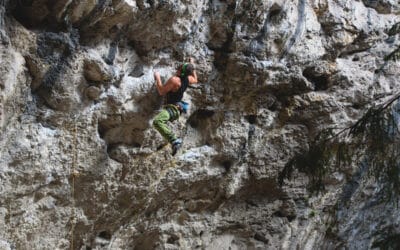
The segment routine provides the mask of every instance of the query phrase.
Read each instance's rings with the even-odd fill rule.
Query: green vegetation
[[[383,188],[389,198],[397,197],[400,193],[400,151],[399,130],[394,116],[393,105],[400,97],[400,92],[389,100],[379,105],[374,106],[368,109],[361,119],[351,126],[340,130],[333,128],[329,128],[324,130],[309,144],[307,149],[299,153],[292,158],[285,167],[279,177],[279,183],[283,184],[284,179],[290,178],[295,169],[308,175],[310,179],[309,187],[312,192],[318,192],[324,190],[325,187],[324,180],[326,176],[334,171],[339,171],[346,172],[347,169],[354,164],[360,166],[362,161],[368,165],[368,174],[378,180],[383,184]]]
[[[361,162],[368,167],[368,175],[376,179],[382,186],[383,190],[389,199],[396,198],[400,196],[400,135],[393,108],[395,104],[400,99],[400,91],[390,99],[383,103],[371,107],[367,111],[355,124],[340,130],[336,128],[328,128],[322,131],[311,141],[306,149],[295,155],[285,166],[279,177],[279,182],[282,186],[284,179],[289,179],[295,170],[306,174],[310,178],[309,185],[310,192],[319,192],[325,189],[325,180],[327,176],[335,171],[340,171],[345,173],[354,166],[361,166]],[[400,46],[384,58],[385,61],[395,61],[400,59]],[[400,22],[392,26],[392,28],[387,32],[389,36],[397,35],[400,31]]]
[[[395,24],[391,27],[391,29],[386,33],[390,36],[396,35],[396,34],[400,33],[400,22],[399,22]]]
[[[400,59],[400,46],[398,47],[384,58],[385,61],[396,61]],[[392,26],[391,29],[386,33],[390,36],[393,36],[399,33],[400,33],[400,22]]]
[[[388,250],[392,250],[399,249],[400,247],[400,234],[394,234],[388,236],[384,239],[376,241],[372,244],[372,248],[376,248]]]
[[[396,49],[384,58],[385,61],[396,61],[400,59],[400,47],[399,47]]]

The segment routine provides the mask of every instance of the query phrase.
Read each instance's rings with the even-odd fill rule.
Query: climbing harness
[[[187,113],[189,106],[189,104],[187,102],[181,101],[174,104],[174,105],[180,112],[181,113]]]

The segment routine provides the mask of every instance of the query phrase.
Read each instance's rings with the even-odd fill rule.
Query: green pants
[[[177,139],[177,138],[170,128],[165,124],[169,121],[171,122],[179,118],[180,114],[180,112],[176,106],[172,105],[166,105],[161,111],[154,119],[153,121],[153,125],[158,132],[169,142],[172,143],[173,141]]]

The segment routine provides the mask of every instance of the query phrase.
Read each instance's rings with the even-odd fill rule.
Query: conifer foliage
[[[279,181],[282,186],[285,178],[290,178],[296,169],[308,175],[310,179],[309,187],[311,191],[322,191],[325,187],[325,180],[327,175],[335,171],[340,171],[346,173],[353,165],[360,166],[367,163],[369,176],[376,179],[389,198],[397,197],[400,193],[400,130],[399,126],[400,116],[398,109],[400,109],[400,104],[398,101],[400,97],[400,93],[397,93],[390,99],[380,104],[369,108],[365,114],[354,124],[341,130],[334,128],[328,128],[324,130],[309,144],[308,149],[295,155],[286,165],[279,177]]]

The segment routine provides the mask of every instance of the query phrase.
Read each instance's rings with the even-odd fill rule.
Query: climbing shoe
[[[182,144],[182,140],[179,138],[177,139],[175,139],[172,143],[172,155],[175,155],[180,148],[181,148]]]

